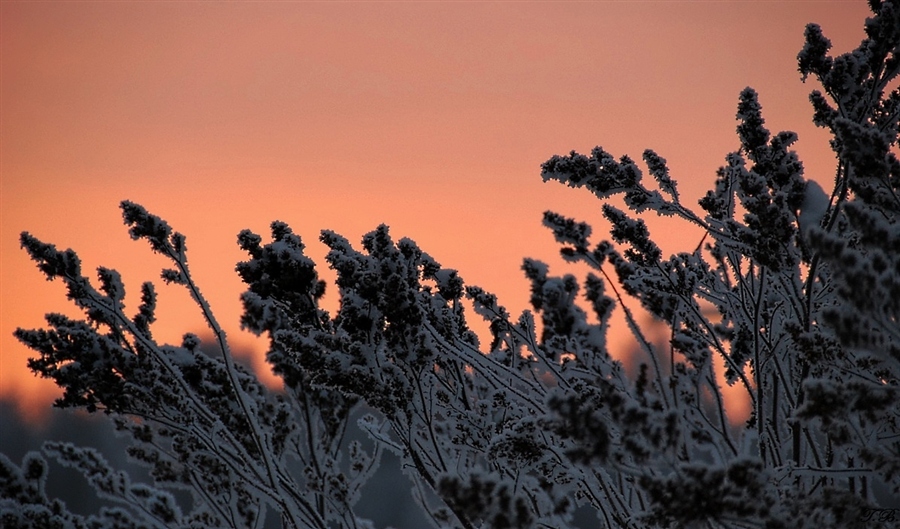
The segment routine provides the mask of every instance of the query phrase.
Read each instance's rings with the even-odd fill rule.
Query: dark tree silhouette
[[[102,411],[133,440],[127,453],[150,468],[152,483],[135,483],[91,450],[54,442],[16,464],[0,456],[0,522],[10,528],[261,527],[267,509],[276,511],[285,528],[368,527],[353,508],[385,449],[399,457],[422,508],[437,527],[566,527],[576,507],[595,509],[601,527],[870,527],[897,523],[873,490],[878,486],[900,494],[900,428],[897,396],[900,350],[900,164],[895,153],[900,125],[900,89],[889,90],[900,72],[900,6],[873,0],[865,38],[856,50],[833,58],[820,27],[810,24],[798,59],[800,73],[822,84],[811,95],[815,123],[831,132],[837,167],[830,190],[804,178],[802,164],[790,148],[797,135],[766,130],[757,94],[749,87],[740,93],[737,113],[739,149],[729,155],[698,210],[683,204],[663,158],[649,149],[641,157],[655,184],[646,188],[637,162],[596,148],[588,155],[555,156],[542,165],[542,176],[607,197],[622,195],[628,212],[603,202],[613,241],[591,242],[589,225],[550,211],[543,217],[569,261],[586,263],[593,271],[581,282],[571,275],[555,276],[539,260],[524,260],[533,309],[513,318],[487,290],[465,285],[456,270],[443,267],[409,239],[394,240],[384,225],[365,236],[359,250],[335,232],[322,232],[329,266],[336,271],[341,308],[333,316],[318,306],[325,289],[300,240],[285,223],[273,222],[270,242],[246,230],[237,239],[250,258],[236,267],[245,284],[243,327],[269,337],[268,361],[284,381],[285,393],[269,392],[233,359],[227,340],[189,270],[184,236],[140,206],[126,201],[121,206],[129,233],[172,261],[161,278],[188,290],[211,328],[219,354],[205,354],[196,335],[186,334],[180,345],[158,344],[152,335],[156,296],[153,284],[143,284],[137,313],[126,315],[119,273],[100,267],[97,288],[83,276],[77,255],[23,234],[21,243],[48,278],[65,281],[70,299],[85,311],[85,321],[50,313],[46,330],[17,330],[17,337],[38,353],[29,366],[66,390],[56,405]],[[47,456],[81,471],[100,494],[117,505],[90,516],[75,515],[43,492]],[[706,233],[704,246],[665,258],[639,215],[651,212],[698,226]],[[607,353],[606,336],[611,311],[622,310],[646,357],[633,379]],[[713,363],[726,366],[726,383],[745,388],[753,415],[742,429],[730,427]],[[628,308],[631,298],[667,326],[670,338],[664,349],[651,344]],[[484,347],[466,322],[465,299],[490,323],[491,342]],[[369,444],[346,441],[349,428],[365,431]],[[194,501],[179,505],[169,490],[186,489]]]

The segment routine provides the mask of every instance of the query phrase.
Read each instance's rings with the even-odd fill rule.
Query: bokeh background
[[[51,382],[35,378],[24,365],[30,353],[11,336],[15,327],[39,328],[47,311],[77,314],[65,299],[62,284],[46,282],[17,243],[22,230],[80,254],[86,272],[101,264],[121,271],[134,309],[141,281],[156,280],[164,261],[127,235],[117,205],[122,198],[139,202],[187,235],[193,273],[244,360],[275,384],[262,360],[266,343],[239,329],[241,283],[232,269],[243,256],[234,241],[243,227],[265,235],[272,220],[285,220],[303,237],[325,280],[334,277],[321,261],[326,249],[317,240],[319,229],[334,229],[354,242],[381,223],[390,224],[394,237],[410,236],[442,264],[458,269],[465,280],[493,291],[514,314],[527,307],[528,286],[520,271],[523,256],[545,259],[555,273],[578,271],[560,262],[551,234],[539,224],[546,208],[594,223],[596,238],[607,232],[598,201],[584,191],[540,181],[540,164],[552,155],[599,146],[637,159],[649,147],[667,159],[686,203],[693,203],[709,188],[725,154],[738,148],[734,116],[739,92],[748,85],[758,89],[769,128],[799,132],[798,150],[809,176],[828,186],[835,168],[826,133],[812,126],[808,94],[815,83],[801,83],[795,60],[807,22],[820,23],[838,51],[852,50],[863,36],[865,1],[339,2],[4,2],[0,3],[0,363],[0,435],[9,441],[13,427],[53,430],[50,404],[58,392]],[[161,286],[156,337],[174,343],[187,331],[204,334],[199,312],[180,288]],[[650,227],[667,252],[695,249],[700,235],[682,223],[650,218]],[[612,353],[624,359],[630,347],[627,333],[617,332]],[[332,286],[325,306],[334,309],[337,300]],[[742,417],[740,401],[735,398],[733,417]]]

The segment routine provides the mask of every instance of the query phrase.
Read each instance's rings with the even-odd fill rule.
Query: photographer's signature
[[[884,522],[891,522],[900,521],[900,509],[863,509],[860,519],[861,521]]]

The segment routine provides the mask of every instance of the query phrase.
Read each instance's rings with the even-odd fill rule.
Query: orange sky
[[[539,225],[545,208],[593,222],[597,235],[607,231],[596,201],[585,192],[541,182],[539,164],[552,155],[597,146],[636,158],[648,147],[667,158],[685,199],[694,203],[711,184],[725,154],[737,147],[734,116],[739,91],[749,84],[758,90],[768,126],[800,133],[799,151],[809,176],[828,183],[834,172],[826,134],[812,126],[807,95],[814,85],[801,85],[795,59],[806,22],[819,22],[840,52],[858,44],[867,10],[865,1],[371,2],[0,2],[0,201],[0,398],[14,397],[29,414],[48,406],[56,391],[51,383],[35,379],[24,366],[30,353],[10,336],[15,327],[38,328],[46,311],[70,311],[60,283],[46,283],[17,244],[21,230],[80,253],[86,272],[102,264],[122,271],[134,310],[141,281],[156,280],[164,262],[126,234],[117,205],[122,198],[139,202],[187,235],[193,272],[236,346],[263,349],[237,326],[241,285],[232,267],[244,257],[234,244],[243,227],[265,234],[272,219],[286,220],[304,238],[318,263],[326,252],[317,239],[320,228],[334,229],[354,241],[380,223],[390,224],[395,237],[410,236],[445,266],[457,268],[465,280],[496,292],[514,313],[526,307],[529,289],[519,270],[523,256],[541,258],[563,273],[551,235]],[[177,342],[183,332],[203,330],[199,314],[181,290],[157,284],[161,295],[156,337]],[[650,223],[667,252],[694,248],[698,240],[680,224]]]

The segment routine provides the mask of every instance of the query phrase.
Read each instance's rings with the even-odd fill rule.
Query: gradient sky
[[[519,267],[524,256],[544,259],[555,273],[580,271],[561,264],[551,234],[539,224],[544,209],[591,221],[598,236],[607,232],[598,202],[586,192],[540,181],[540,164],[552,155],[599,146],[638,159],[646,147],[666,157],[686,203],[694,203],[712,183],[726,153],[737,148],[734,116],[739,92],[747,85],[757,88],[769,128],[799,132],[798,149],[809,176],[828,185],[835,169],[825,133],[812,127],[807,96],[816,83],[802,84],[795,64],[806,22],[819,22],[840,53],[858,45],[867,8],[865,1],[386,2],[0,2],[0,201],[0,398],[14,398],[33,417],[57,394],[52,383],[36,379],[24,366],[30,352],[10,336],[15,327],[38,328],[49,310],[77,315],[65,299],[62,283],[47,283],[17,244],[23,229],[48,242],[77,250],[88,273],[101,264],[122,272],[133,311],[141,281],[156,280],[160,296],[156,337],[178,343],[183,332],[203,332],[198,310],[186,303],[187,293],[157,281],[163,260],[127,236],[117,205],[122,198],[139,202],[186,235],[194,274],[235,345],[261,356],[265,345],[238,329],[240,283],[232,268],[243,257],[234,241],[243,227],[265,235],[272,219],[289,222],[319,263],[326,250],[317,240],[319,229],[334,229],[355,242],[380,223],[390,224],[394,237],[410,236],[443,265],[459,269],[463,279],[497,293],[513,314],[527,307],[528,288]],[[682,224],[649,220],[667,253],[695,248],[699,238]]]

